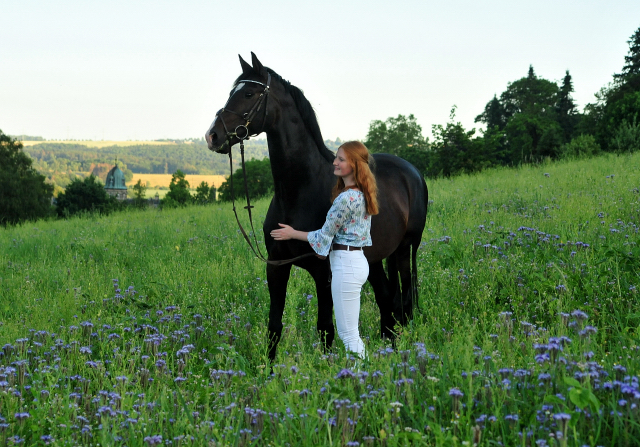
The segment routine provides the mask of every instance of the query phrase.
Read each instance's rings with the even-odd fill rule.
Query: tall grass
[[[284,317],[285,329],[275,366],[267,364],[265,339],[269,300],[263,265],[253,257],[236,227],[229,205],[168,210],[130,211],[112,216],[41,222],[0,231],[0,443],[75,445],[505,445],[638,445],[638,339],[640,254],[638,240],[640,154],[508,169],[430,182],[430,209],[419,257],[420,309],[408,327],[400,327],[395,347],[379,338],[378,312],[371,289],[365,285],[360,326],[370,358],[356,364],[338,340],[331,353],[323,353],[315,329],[316,310],[315,287],[306,271],[293,268]],[[265,215],[268,201],[257,202],[256,215]]]

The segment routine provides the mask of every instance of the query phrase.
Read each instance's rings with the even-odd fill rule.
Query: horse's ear
[[[243,74],[247,74],[251,72],[253,70],[251,66],[243,59],[241,55],[238,55],[242,69]]]
[[[263,75],[265,74],[265,70],[263,66],[256,56],[253,52],[251,52],[253,69],[256,72]]]

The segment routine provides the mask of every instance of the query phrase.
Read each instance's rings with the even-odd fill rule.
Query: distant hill
[[[89,172],[92,164],[103,163],[114,164],[116,159],[134,173],[161,174],[170,174],[179,169],[187,174],[216,175],[226,174],[229,169],[227,156],[210,152],[203,140],[190,140],[192,141],[134,142],[112,142],[107,146],[103,146],[103,142],[80,141],[50,142],[28,142],[24,149],[34,160],[34,166],[41,172]],[[247,159],[262,159],[268,155],[266,140],[250,140],[245,145]]]
[[[60,144],[79,145],[91,148],[101,148],[113,146],[123,147],[144,145],[147,146],[170,145],[182,143],[189,144],[193,144],[191,140],[164,140],[142,141],[128,141],[102,140],[98,141],[88,140],[45,140],[40,137],[26,137],[32,139],[21,139],[18,137],[14,137],[22,142],[23,146],[26,147],[44,143],[53,144]],[[35,138],[40,138],[39,140]]]
[[[24,143],[28,141],[28,142],[35,141],[40,141],[40,142],[44,141],[44,138],[39,136],[18,135],[8,135],[12,138],[16,140],[20,141]]]
[[[103,182],[107,171],[117,162],[129,182],[135,174],[172,174],[178,169],[189,175],[229,175],[229,161],[227,156],[210,151],[203,139],[140,141],[44,141],[39,137],[20,136],[26,153],[34,160],[33,166],[61,189],[77,177],[85,177],[94,172]],[[266,139],[252,139],[245,142],[245,157],[247,160],[268,158],[268,148]],[[335,152],[341,143],[340,139],[324,141],[327,147]],[[234,149],[234,171],[239,167],[240,157]]]

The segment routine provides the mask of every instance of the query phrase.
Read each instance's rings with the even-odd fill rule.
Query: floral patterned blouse
[[[354,247],[372,246],[370,233],[371,223],[371,216],[366,213],[366,203],[363,192],[351,188],[339,194],[334,201],[327,215],[326,220],[322,228],[308,233],[307,239],[315,252],[320,255],[324,256],[328,255],[332,243],[347,245]]]

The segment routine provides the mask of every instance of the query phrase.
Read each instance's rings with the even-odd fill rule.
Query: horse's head
[[[242,69],[242,73],[235,83],[228,100],[224,107],[217,112],[213,122],[207,131],[205,137],[210,150],[225,154],[230,152],[232,146],[243,140],[267,130],[269,123],[274,115],[273,110],[275,100],[270,100],[274,86],[268,70],[262,65],[252,51],[252,67],[239,56]]]

